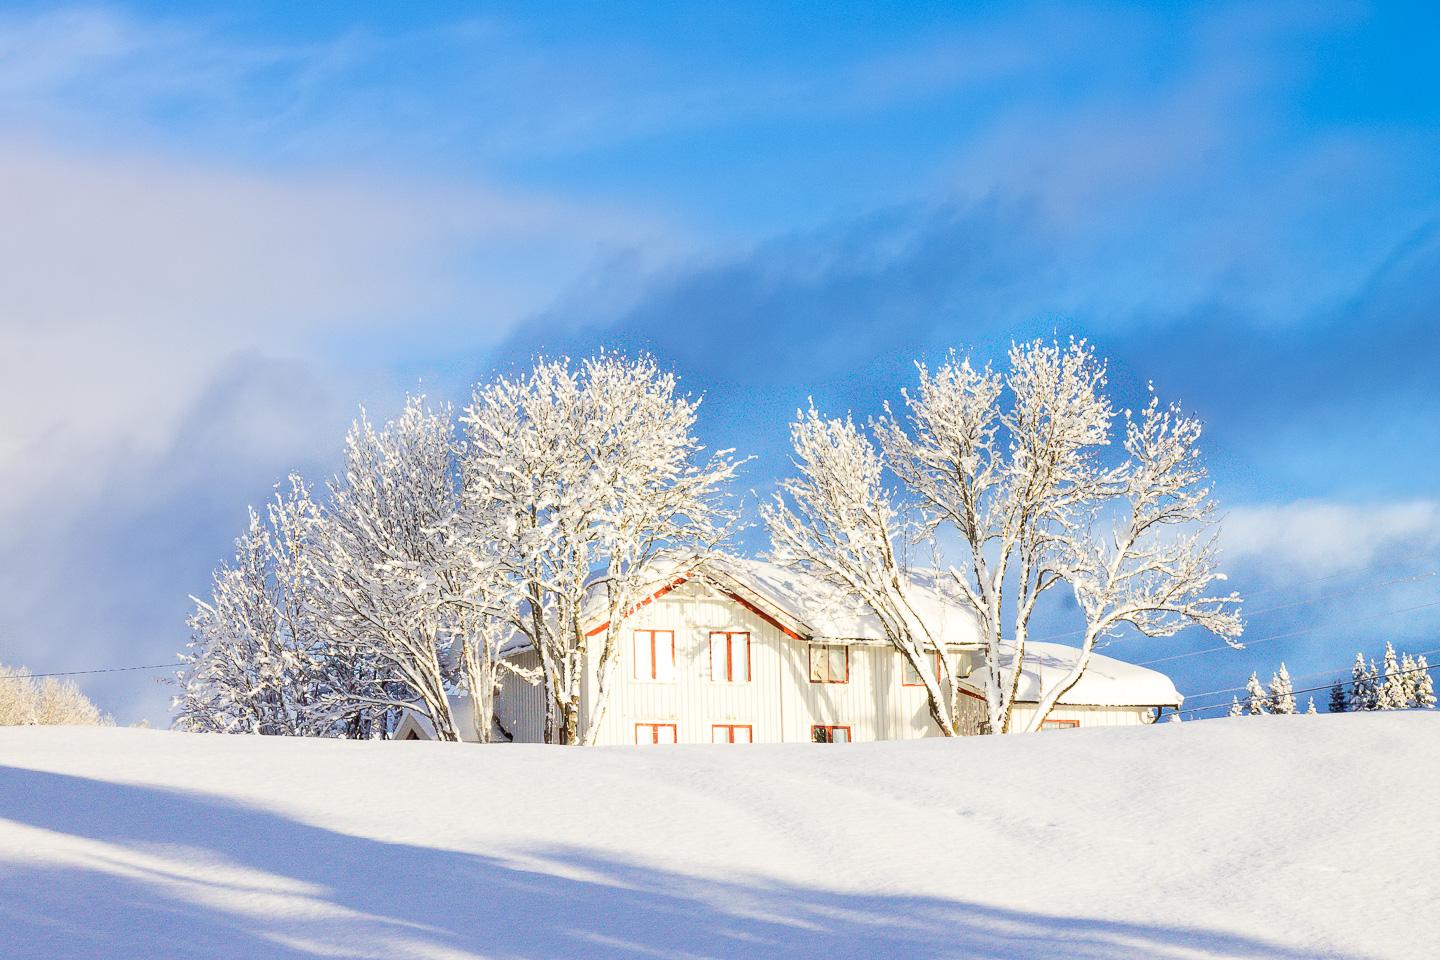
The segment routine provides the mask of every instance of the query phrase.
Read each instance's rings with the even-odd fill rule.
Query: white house
[[[939,734],[928,712],[924,688],[872,618],[849,610],[812,579],[757,560],[728,560],[699,572],[679,570],[657,579],[657,589],[626,620],[620,664],[596,742],[600,744],[820,741],[837,742],[917,738]],[[1179,709],[1182,698],[1166,675],[1096,654],[1081,680],[1049,715],[1045,728],[1134,725],[1151,723],[1165,708]],[[922,587],[917,591],[928,622],[937,625],[947,654],[964,677],[981,664],[972,616],[965,609]],[[543,741],[544,689],[507,674],[496,709],[503,728],[517,742]],[[1015,720],[1024,723],[1044,683],[1057,681],[1075,660],[1076,648],[1034,641],[1028,644]],[[985,713],[979,679],[967,682],[972,707],[967,726],[977,731]],[[396,736],[429,740],[434,734],[422,719],[407,716]],[[593,673],[582,691],[581,728],[588,726],[595,685]],[[520,666],[535,667],[536,654],[525,646],[508,652]],[[599,633],[606,624],[595,623],[590,633]]]

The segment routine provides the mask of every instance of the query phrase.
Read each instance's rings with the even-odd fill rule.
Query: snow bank
[[[15,958],[385,957],[875,957],[1270,958],[1434,956],[1428,908],[1440,890],[1440,830],[1432,810],[1440,778],[1440,716],[1428,713],[1253,718],[958,741],[582,750],[532,746],[262,739],[113,729],[0,728],[0,956]]]

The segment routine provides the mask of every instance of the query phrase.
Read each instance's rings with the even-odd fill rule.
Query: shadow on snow
[[[760,881],[705,879],[618,861],[576,848],[527,851],[537,862],[521,867],[498,858],[360,838],[201,795],[0,767],[0,818],[80,840],[64,862],[0,861],[0,952],[7,957],[195,957],[558,957],[968,957],[1170,958],[1208,956],[1296,960],[1307,955],[1270,942],[1209,930],[1036,914],[938,898],[836,892]]]

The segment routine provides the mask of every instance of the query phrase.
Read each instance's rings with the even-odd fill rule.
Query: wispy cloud
[[[1370,569],[1382,561],[1402,562],[1432,553],[1440,544],[1440,500],[1423,499],[1384,503],[1351,503],[1316,500],[1270,505],[1233,507],[1225,513],[1222,544],[1227,561],[1268,571],[1273,576],[1295,580]]]

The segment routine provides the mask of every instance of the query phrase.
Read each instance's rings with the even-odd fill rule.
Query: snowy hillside
[[[103,957],[645,957],[1419,957],[1436,955],[1429,908],[1440,894],[1440,715],[1414,713],[1277,717],[943,742],[571,750],[542,747],[260,739],[113,729],[0,728],[0,957]]]

